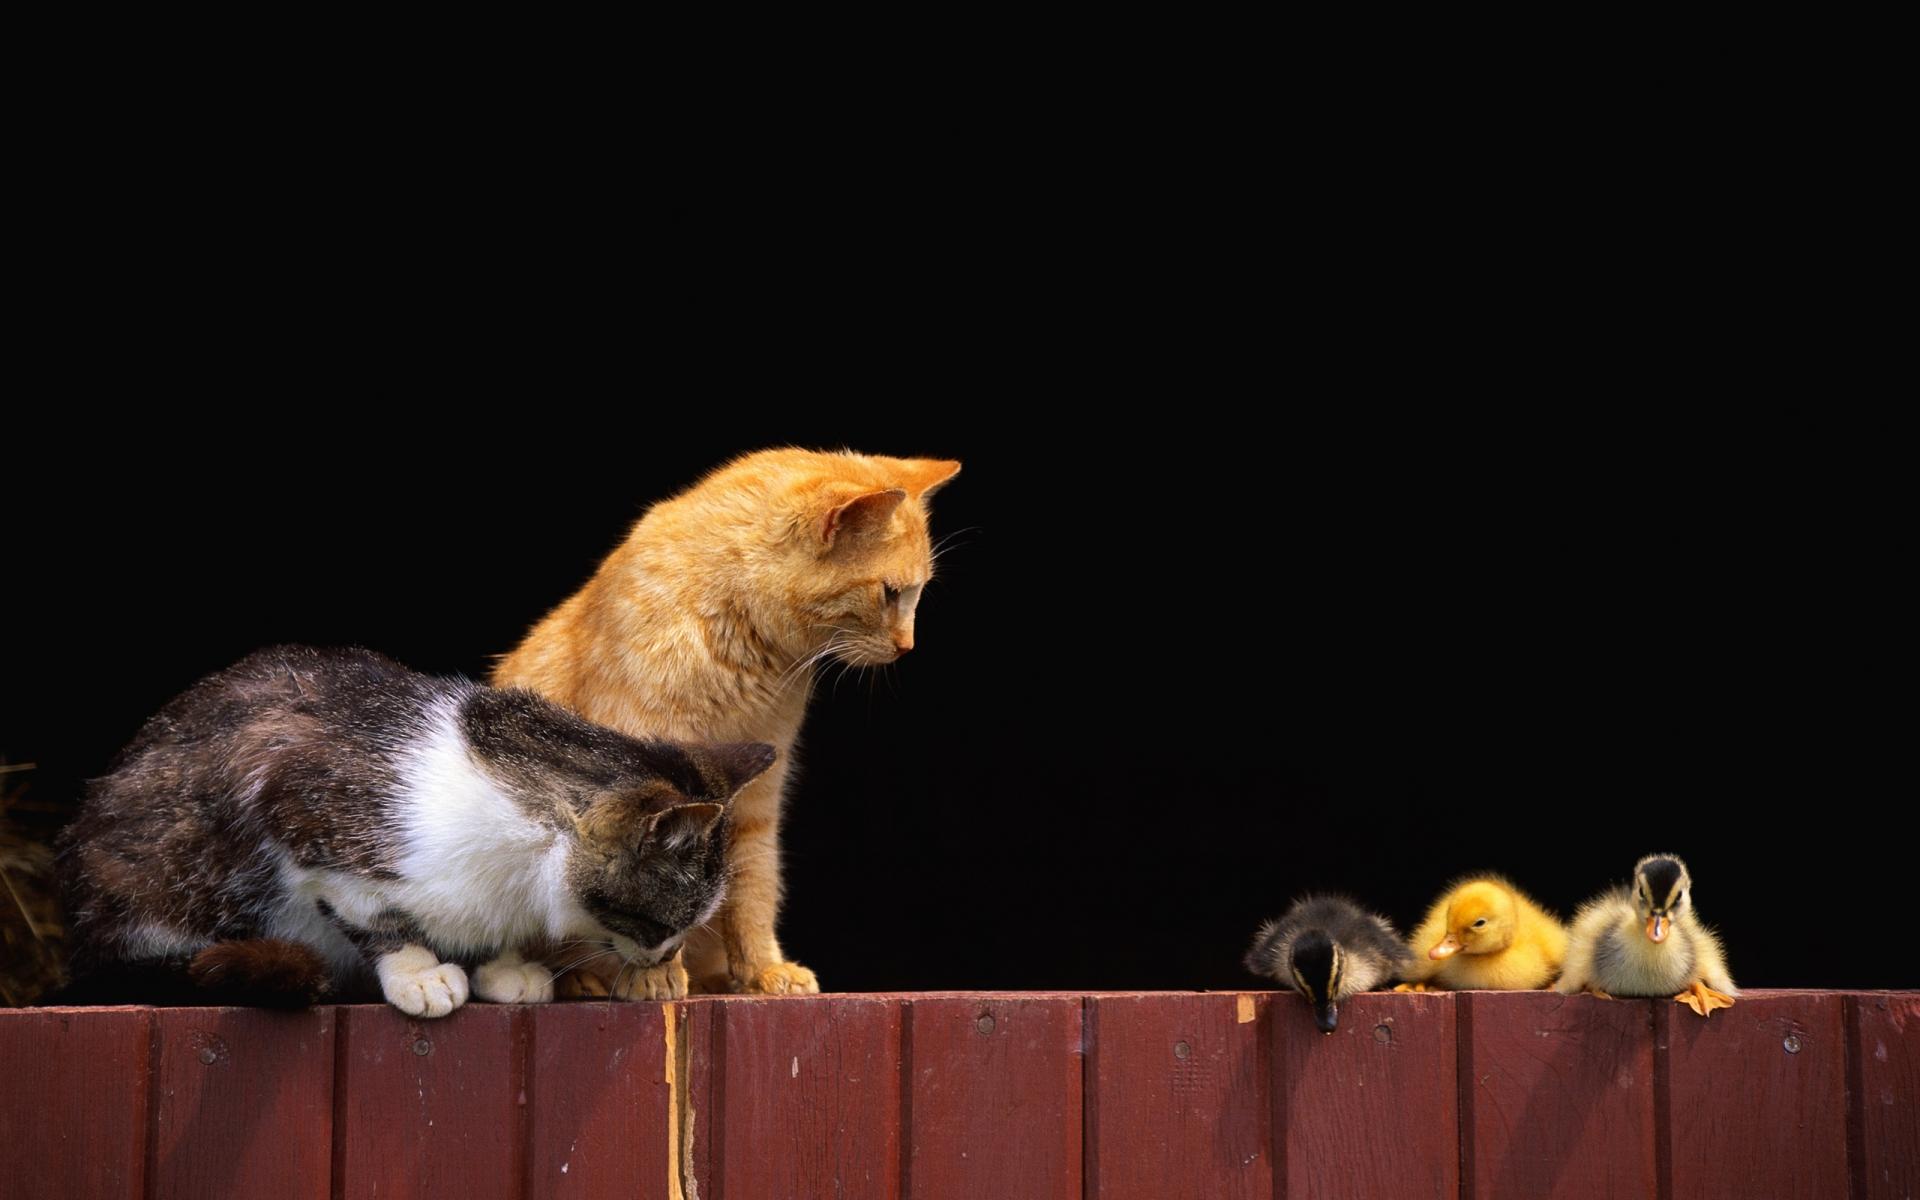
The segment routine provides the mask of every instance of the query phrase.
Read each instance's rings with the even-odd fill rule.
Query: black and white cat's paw
[[[385,999],[399,1010],[411,1016],[434,1018],[446,1016],[465,1003],[469,997],[469,984],[464,970],[457,964],[440,962],[432,951],[418,945],[409,945],[399,950],[383,955],[375,968]]]
[[[539,963],[523,961],[517,954],[505,954],[477,968],[473,977],[473,994],[483,1001],[502,1004],[525,1003],[547,1003],[554,999],[554,977],[548,969]]]

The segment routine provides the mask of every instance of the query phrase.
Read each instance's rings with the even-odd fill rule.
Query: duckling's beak
[[[1318,1027],[1324,1034],[1333,1034],[1337,1028],[1338,1012],[1337,1004],[1330,1001],[1323,1005],[1316,1007],[1315,1020]]]
[[[1645,928],[1645,933],[1649,940],[1655,943],[1661,943],[1665,941],[1670,931],[1671,926],[1668,917],[1663,914],[1656,914],[1648,919]]]
[[[1429,958],[1435,960],[1445,959],[1463,949],[1463,944],[1456,935],[1449,934],[1440,942],[1431,948],[1428,953]]]

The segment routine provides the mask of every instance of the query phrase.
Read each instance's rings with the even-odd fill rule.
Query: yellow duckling
[[[1566,954],[1567,932],[1560,922],[1501,877],[1484,875],[1471,877],[1452,886],[1430,909],[1408,942],[1415,962],[1405,974],[1405,990],[1465,989],[1519,990],[1545,988],[1555,979]]]
[[[1568,995],[1584,989],[1602,996],[1672,998],[1705,1017],[1717,1008],[1730,1007],[1739,993],[1728,974],[1718,937],[1698,920],[1690,901],[1690,873],[1676,855],[1648,855],[1636,865],[1632,889],[1615,888],[1581,907],[1573,924],[1564,973],[1555,989]]]

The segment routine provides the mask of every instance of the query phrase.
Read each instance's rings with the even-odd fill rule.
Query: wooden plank
[[[1920,1195],[1920,994],[1871,993],[1848,997],[1853,1073],[1850,1089],[1856,1108],[1851,1127],[1856,1200],[1913,1200]]]
[[[529,1095],[528,1195],[553,1198],[602,1196],[667,1197],[676,1159],[669,1146],[673,1084],[669,1006],[658,1003],[537,1005],[527,1011],[534,1024]]]
[[[712,1120],[707,1124],[708,1163],[716,1188],[701,1180],[701,1200],[755,1200],[762,1197],[806,1197],[812,1200],[845,1200],[897,1196],[900,1170],[899,1085],[900,1004],[894,1001],[825,997],[728,998],[708,1005],[718,1024],[711,1045]]]
[[[330,1193],[335,1019],[331,1009],[284,1012],[228,1008],[164,1009],[155,1012],[153,1155],[152,1197],[191,1200],[216,1196],[268,1196],[290,1200],[326,1200]]]
[[[377,1195],[382,1200],[433,1197],[473,1200],[522,1194],[526,1115],[523,1009],[474,1002],[438,1020],[412,1019],[385,1005],[337,1009],[341,1042],[335,1086],[334,1190],[346,1200]]]
[[[0,1194],[9,1200],[35,1198],[121,1200],[142,1195],[145,1189],[151,1010],[138,1008],[0,1010],[0,1166]]]
[[[909,1067],[906,1126],[908,1152],[903,1191],[912,1200],[973,1200],[978,1197],[1020,1197],[1035,1200],[1078,1200],[1082,1193],[1082,1001],[1076,997],[1035,999],[1004,996],[915,1000],[907,1006],[904,1045]]]
[[[1653,1056],[1653,1001],[1613,1000],[1535,992],[1478,992],[1458,994],[1454,1004],[1471,1012],[1463,1022],[1461,1099],[1469,1111],[1462,1128],[1472,1132],[1463,1153],[1473,1200],[1577,1200],[1657,1196],[1658,1187]]]
[[[1091,998],[1088,1002],[1090,1073],[1088,1168],[1089,1192],[1107,1200],[1266,1200],[1272,1191],[1270,1065],[1266,1026],[1259,1020],[1261,1000],[1251,994],[1222,994]]]
[[[719,1185],[713,1154],[720,1103],[717,1094],[723,1072],[715,1070],[720,1040],[721,1013],[728,1001],[710,996],[688,998],[676,1005],[676,1046],[682,1057],[678,1075],[685,1075],[686,1098],[676,1097],[678,1104],[674,1131],[680,1142],[679,1166],[683,1192],[671,1196],[670,1200],[717,1200]]]
[[[1457,1099],[1455,997],[1449,993],[1364,994],[1344,1004],[1336,1033],[1321,1035],[1304,1000],[1290,992],[1273,995],[1269,1008],[1274,1059],[1273,1116],[1277,1160],[1275,1196],[1287,1200],[1373,1196],[1451,1200],[1457,1197],[1460,1136]]]
[[[1761,1195],[1773,1200],[1845,1199],[1849,1187],[1846,1147],[1845,1044],[1841,996],[1837,993],[1755,992],[1704,1019],[1674,1002],[1655,1002],[1657,1044],[1663,1052],[1672,1195],[1687,1200],[1748,1199]]]

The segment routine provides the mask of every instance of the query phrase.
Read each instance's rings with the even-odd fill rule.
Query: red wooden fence
[[[384,1006],[340,1007],[290,1014],[243,1010],[0,1009],[0,1198],[653,1197],[663,1200],[766,1200],[891,1197],[919,1200],[1299,1200],[1306,1197],[1568,1198],[1909,1200],[1920,1195],[1920,993],[1755,992],[1705,1022],[1674,1005],[1523,993],[1368,995],[1345,1006],[1337,1034],[1320,1036],[1296,997],[1265,993],[957,994],[696,999],[676,1004],[470,1005],[446,1021],[413,1021]]]

